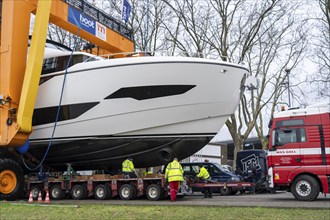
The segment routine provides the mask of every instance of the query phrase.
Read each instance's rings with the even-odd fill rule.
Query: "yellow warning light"
[[[279,173],[275,173],[275,179],[278,180],[280,179],[280,177]]]

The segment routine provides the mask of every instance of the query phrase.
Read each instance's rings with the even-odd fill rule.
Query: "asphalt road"
[[[275,194],[267,194],[269,193],[252,195],[246,194],[241,195],[239,194],[231,196],[221,196],[215,193],[212,199],[204,199],[202,194],[198,193],[183,198],[179,198],[176,202],[172,202],[168,199],[163,200],[159,201],[150,201],[145,198],[140,198],[136,200],[122,200],[118,199],[104,200],[100,200],[102,201],[92,199],[84,200],[69,200],[51,201],[51,203],[64,204],[80,205],[87,204],[98,204],[121,205],[167,205],[202,206],[215,206],[230,207],[234,206],[241,207],[262,207],[285,208],[314,208],[329,209],[329,216],[330,214],[330,194],[327,194],[327,197],[324,197],[321,193],[316,201],[307,202],[299,201],[295,200],[292,194],[287,192],[279,192]]]

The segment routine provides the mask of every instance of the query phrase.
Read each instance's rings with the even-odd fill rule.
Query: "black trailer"
[[[243,177],[244,181],[249,182],[254,182],[256,185],[256,191],[270,191],[268,185],[268,174],[267,155],[265,150],[257,149],[254,149],[250,150],[245,150],[237,152],[236,165],[236,170],[235,172]],[[254,177],[253,178],[253,174],[252,169],[254,168],[256,173]]]

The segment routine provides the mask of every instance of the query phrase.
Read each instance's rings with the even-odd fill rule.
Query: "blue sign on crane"
[[[90,33],[94,35],[95,35],[96,31],[96,21],[95,21],[88,16],[75,9],[70,6],[68,8],[68,21],[73,24]]]

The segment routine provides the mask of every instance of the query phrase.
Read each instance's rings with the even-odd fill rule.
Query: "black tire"
[[[96,186],[94,190],[94,198],[98,200],[103,200],[108,199],[111,192],[110,193],[110,189],[107,185],[101,184],[100,184]]]
[[[64,190],[64,193],[62,198],[60,199],[70,199],[71,197],[71,193],[70,192],[66,192],[66,190]]]
[[[291,188],[290,188],[293,195],[297,200],[304,201],[311,201],[315,200],[318,196],[320,192],[320,188],[319,184],[315,178],[311,176],[307,175],[302,175],[297,178],[294,181],[291,185]]]
[[[0,200],[5,200],[12,201],[18,199],[23,195],[24,183],[24,178],[23,171],[21,167],[16,161],[8,159],[0,159]],[[12,185],[8,185],[7,182],[12,183]]]
[[[135,185],[132,185],[133,191],[133,195],[132,199],[136,199],[137,197],[137,189]]]
[[[52,186],[50,190],[50,198],[55,200],[59,200],[65,198],[66,194],[65,190],[62,189],[60,184],[55,184],[57,185]]]
[[[231,194],[229,195],[236,195],[238,191],[239,190],[232,190]]]
[[[112,197],[112,191],[110,186],[106,184],[105,185],[108,190],[108,195],[106,199],[111,199]]]
[[[79,200],[87,198],[87,191],[86,187],[83,186],[79,184],[75,185],[71,188],[71,197],[75,200]]]
[[[246,193],[246,189],[242,189],[238,192],[240,192],[240,196],[241,195]]]
[[[41,198],[43,199],[45,198],[45,194],[41,187],[38,185],[34,185],[36,186],[32,186],[30,192],[32,193],[32,197],[34,201],[37,201],[39,196],[39,193],[41,193]]]
[[[124,184],[120,187],[119,191],[119,195],[122,200],[131,200],[135,198],[136,194],[134,189],[135,187],[129,184]],[[135,196],[134,195],[135,193]]]
[[[224,188],[225,187],[221,187],[219,190],[220,194],[224,196],[228,196],[231,195],[232,191],[232,188],[228,187]]]
[[[148,200],[155,201],[161,200],[163,197],[163,190],[161,186],[157,184],[152,184],[148,186],[146,190],[146,195],[148,199]]]

